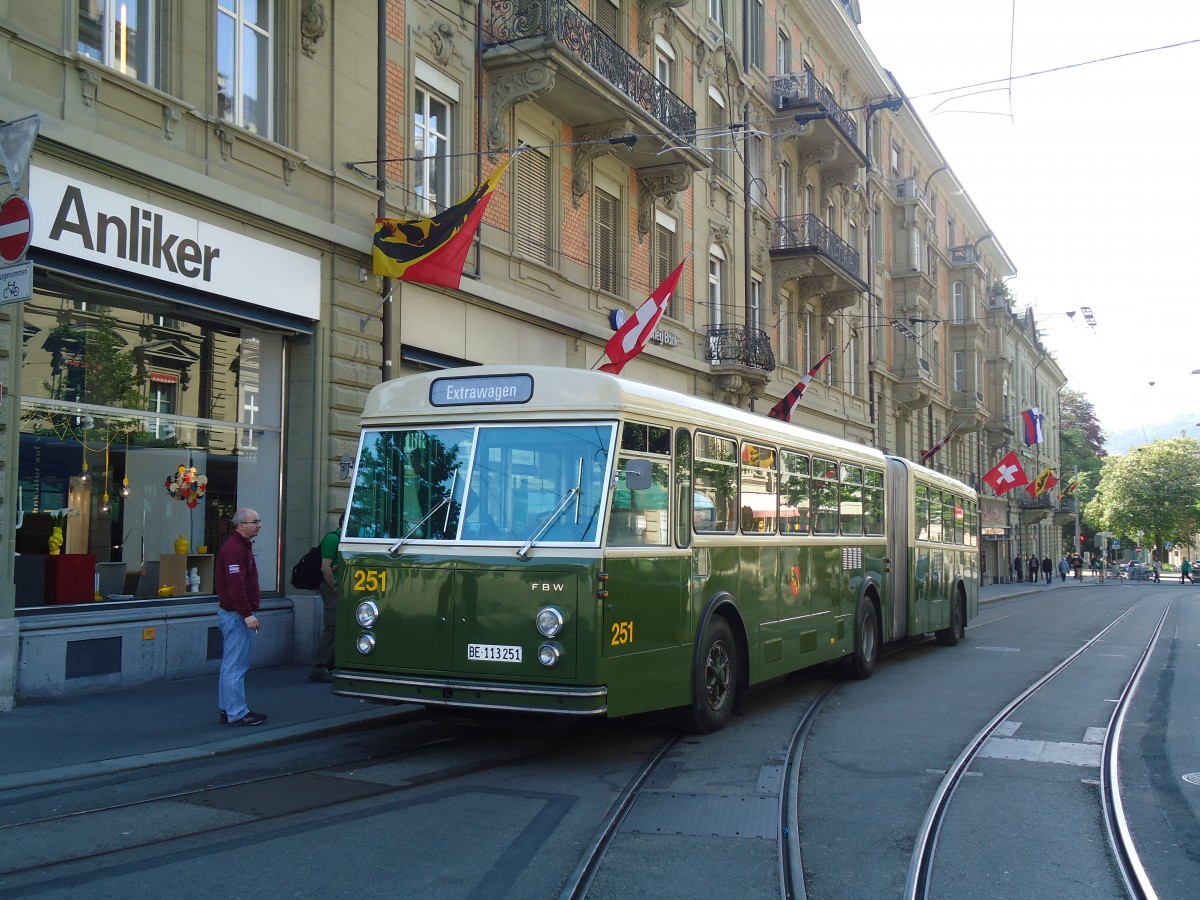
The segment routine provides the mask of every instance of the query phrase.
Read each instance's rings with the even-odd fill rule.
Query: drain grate
[[[1190,773],[1183,776],[1183,780],[1190,784],[1200,786],[1200,773]]]

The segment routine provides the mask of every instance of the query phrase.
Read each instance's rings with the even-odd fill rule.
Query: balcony
[[[940,392],[930,363],[919,355],[921,349],[902,344],[896,348],[896,364],[893,374],[895,380],[894,397],[896,403],[912,411],[921,409],[929,405]]]
[[[488,75],[488,142],[495,149],[510,143],[505,124],[506,114],[515,104],[532,99],[573,127],[590,126],[600,140],[634,134],[639,136],[627,152],[621,143],[622,157],[635,169],[685,164],[695,172],[710,166],[708,158],[693,145],[697,119],[695,110],[667,87],[578,8],[565,0],[485,0],[483,66]]]
[[[900,205],[918,205],[929,217],[933,215],[930,196],[920,185],[915,177],[910,176],[898,180],[895,184],[895,198]]]
[[[980,255],[974,246],[970,245],[956,246],[949,249],[949,265],[952,270],[960,269],[973,271],[979,275],[985,285],[990,283],[989,273]]]
[[[780,283],[793,278],[809,280],[814,289],[808,293],[821,295],[826,299],[827,314],[853,305],[867,286],[860,276],[861,260],[859,252],[840,237],[814,214],[776,220],[770,233],[770,253],[776,278]]]
[[[985,425],[990,415],[984,403],[983,393],[976,391],[953,391],[949,394],[952,405],[951,424],[961,432],[972,433],[980,431]]]
[[[708,326],[706,340],[706,356],[711,365],[714,378],[714,397],[720,402],[738,406],[761,395],[770,378],[770,374],[777,366],[768,335],[761,330],[735,325],[731,326]]]
[[[771,89],[776,111],[797,113],[797,124],[806,129],[810,121],[814,126],[811,131],[805,130],[796,136],[816,144],[835,144],[845,149],[854,157],[853,164],[866,165],[866,156],[860,146],[858,125],[852,115],[837,103],[831,92],[818,81],[811,70],[796,73],[788,73],[771,77]]]

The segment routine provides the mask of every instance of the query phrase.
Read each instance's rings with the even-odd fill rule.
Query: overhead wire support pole
[[[377,212],[379,218],[387,218],[387,180],[386,175],[387,139],[387,57],[387,44],[388,40],[387,19],[388,0],[378,0],[377,45],[377,151],[377,189],[379,193]],[[381,375],[382,381],[389,381],[393,376],[394,343],[392,337],[392,295],[395,289],[389,276],[382,278],[381,295],[382,312],[381,317]]]

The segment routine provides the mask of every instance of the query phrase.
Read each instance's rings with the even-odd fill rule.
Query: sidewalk
[[[155,682],[119,691],[22,702],[13,711],[0,715],[0,791],[201,758],[248,748],[391,723],[417,715],[417,706],[384,706],[333,695],[328,685],[307,681],[308,665],[253,669],[247,676],[247,695],[252,709],[266,713],[269,719],[261,726],[236,728],[218,723],[217,676]],[[1052,584],[1024,582],[981,586],[981,604],[1022,595],[1056,591],[1094,584],[1090,576],[1079,582],[1070,577],[1064,585],[1056,576]]]
[[[329,685],[308,681],[309,665],[251,669],[246,678],[247,697],[253,709],[269,715],[263,726],[233,727],[219,723],[216,675],[179,680],[154,682],[119,691],[22,702],[11,712],[0,714],[0,791],[207,757],[227,752],[385,724],[412,716],[418,708],[410,705],[385,706],[333,695]]]

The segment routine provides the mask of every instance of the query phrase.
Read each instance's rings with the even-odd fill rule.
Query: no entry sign
[[[30,207],[25,198],[19,195],[12,195],[0,207],[0,258],[7,262],[17,262],[23,257],[30,244],[32,233],[32,217]]]

